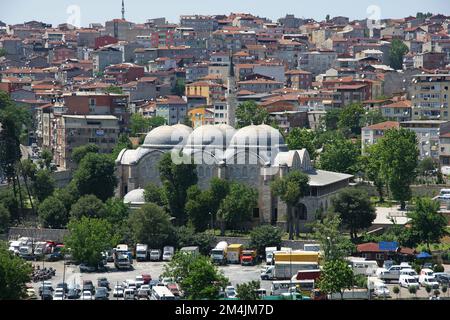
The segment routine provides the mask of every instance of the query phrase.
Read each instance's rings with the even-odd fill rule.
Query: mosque
[[[310,194],[302,199],[291,212],[295,230],[306,231],[305,223],[314,222],[318,210],[327,210],[334,195],[343,188],[347,187],[352,176],[347,174],[318,170],[313,167],[307,150],[289,150],[280,132],[269,125],[251,125],[237,130],[228,125],[203,125],[194,130],[182,124],[160,126],[152,130],[147,134],[143,145],[136,149],[123,149],[116,160],[118,182],[117,195],[132,207],[138,207],[145,202],[143,188],[149,183],[161,184],[158,169],[158,164],[163,154],[172,152],[172,161],[193,161],[196,165],[199,188],[206,189],[213,177],[244,183],[255,188],[258,192],[258,205],[253,211],[253,225],[270,224],[286,228],[288,219],[287,205],[277,197],[271,194],[270,185],[273,180],[284,176],[292,170],[300,170],[309,176]]]

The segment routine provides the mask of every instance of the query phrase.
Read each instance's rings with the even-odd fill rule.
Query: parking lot
[[[164,271],[165,262],[139,262],[133,261],[133,268],[129,270],[116,270],[113,263],[108,263],[108,272],[104,272],[80,273],[78,266],[72,265],[67,265],[64,272],[64,265],[62,261],[56,262],[45,262],[44,267],[48,268],[53,267],[56,271],[56,275],[50,280],[55,288],[57,284],[63,282],[63,276],[65,281],[70,287],[77,284],[81,287],[84,280],[91,280],[96,287],[97,285],[97,278],[102,277],[106,277],[110,283],[111,289],[117,284],[122,284],[122,282],[128,279],[134,280],[136,276],[144,274],[150,274],[153,279],[158,279]],[[254,280],[260,280],[260,265],[254,266],[228,265],[226,266],[219,266],[219,268],[230,281],[232,286]],[[271,283],[270,281],[261,281],[261,287],[269,291]],[[33,283],[33,287],[37,294],[41,283]],[[39,265],[42,269],[42,262],[35,262],[32,264]],[[124,298],[113,298],[111,292],[110,299],[116,299],[121,300]]]

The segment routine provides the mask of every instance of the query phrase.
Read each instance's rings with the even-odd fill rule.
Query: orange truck
[[[255,265],[257,261],[257,254],[256,250],[252,250],[254,249],[250,250],[243,250],[241,256],[241,264],[242,266],[247,265]]]

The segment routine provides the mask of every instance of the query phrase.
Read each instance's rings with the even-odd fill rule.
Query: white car
[[[385,283],[379,282],[374,285],[374,294],[375,296],[384,297],[388,297],[390,296],[390,292],[388,288]]]
[[[93,300],[92,293],[89,291],[83,291],[82,295],[81,296],[80,300]]]
[[[232,286],[227,286],[225,290],[225,294],[226,298],[236,298],[236,293],[237,295],[235,288]]]
[[[53,296],[53,300],[64,300],[65,296],[64,289],[62,288],[57,288],[54,293]]]
[[[124,294],[124,290],[122,286],[118,285],[116,285],[113,290],[113,297],[123,297]]]
[[[124,300],[135,300],[135,290],[133,289],[128,288],[124,290]]]
[[[148,295],[149,294],[151,293],[151,289],[149,285],[142,285],[139,290],[146,291],[147,291]]]
[[[434,289],[438,289],[439,288],[439,284],[434,276],[425,276],[420,283],[423,287],[427,286],[428,285],[432,288]]]
[[[419,280],[419,276],[415,270],[410,268],[406,269],[404,269],[400,271],[400,276],[405,275],[411,276],[415,278],[418,282]]]
[[[166,277],[162,279],[161,283],[165,286],[168,284],[175,282],[174,279],[175,278],[170,277]]]
[[[135,281],[136,288],[140,288],[144,283],[144,280],[142,276],[141,275],[137,275],[139,276],[136,276]]]
[[[412,286],[412,287],[416,287],[416,289],[419,289],[419,283],[417,279],[413,276],[409,275],[400,275],[399,282],[400,286],[408,288]]]

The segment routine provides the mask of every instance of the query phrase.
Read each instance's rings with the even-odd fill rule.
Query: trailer
[[[231,244],[228,246],[227,259],[228,263],[238,264],[240,263],[240,259],[243,249],[243,245],[241,244]]]

